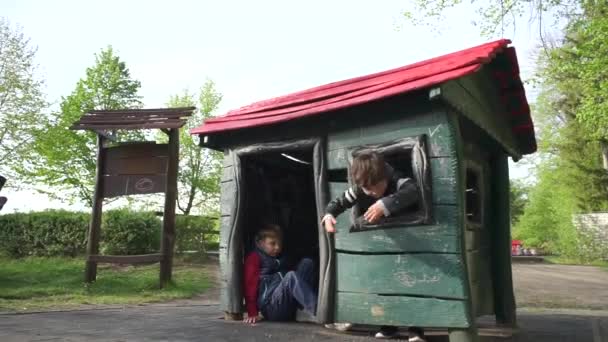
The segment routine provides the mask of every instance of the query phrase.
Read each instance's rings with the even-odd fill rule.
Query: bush
[[[176,236],[175,253],[182,253],[186,251],[192,251],[203,252],[207,250],[215,250],[219,244],[218,224],[217,219],[206,216],[183,216],[181,215],[176,217]]]
[[[90,214],[81,212],[73,212],[62,210],[47,210],[49,211],[0,215],[0,253],[9,257],[42,256],[73,256],[83,255],[86,251],[88,228],[90,221]],[[126,255],[155,253],[160,250],[161,219],[150,212],[137,212],[125,209],[107,211],[103,213],[100,243],[101,254],[116,255]],[[175,252],[216,250],[219,244],[218,223],[214,218],[197,216],[176,216],[176,239]]]
[[[49,210],[41,212],[8,214],[0,216],[0,249],[5,254],[12,257],[37,256],[75,256],[84,252],[86,248],[86,239],[90,214],[60,210]]]
[[[101,244],[100,248],[103,254],[112,255],[128,255],[152,253],[158,252],[160,247],[161,221],[153,212],[138,212],[127,209],[121,209],[117,210],[111,210],[104,213],[101,232]]]

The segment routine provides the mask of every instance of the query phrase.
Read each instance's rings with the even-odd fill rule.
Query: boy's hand
[[[371,205],[365,213],[364,216],[365,220],[369,222],[370,223],[375,223],[379,221],[384,215],[384,209],[381,204],[380,205],[377,201],[375,204]]]
[[[258,316],[254,316],[252,317],[246,317],[243,321],[245,322],[243,323],[254,325],[262,320],[262,317]]]
[[[337,222],[334,216],[330,214],[326,214],[323,218],[322,221],[324,225],[326,232],[330,233],[334,233],[336,231],[335,229],[335,225]]]

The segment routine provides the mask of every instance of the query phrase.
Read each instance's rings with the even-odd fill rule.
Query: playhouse
[[[190,133],[200,135],[201,146],[225,152],[221,185],[221,230],[220,253],[222,291],[221,307],[228,317],[238,317],[242,311],[242,259],[252,245],[253,234],[263,221],[273,220],[285,228],[285,249],[296,257],[309,256],[318,261],[319,275],[318,323],[338,321],[365,324],[449,328],[451,341],[472,341],[476,335],[475,318],[481,315],[495,315],[499,323],[515,325],[515,304],[512,286],[508,159],[519,160],[523,155],[535,152],[536,144],[532,120],[519,72],[515,50],[508,40],[500,40],[392,70],[333,83],[253,104],[206,121]],[[320,223],[326,204],[348,187],[350,163],[354,153],[367,149],[379,150],[391,166],[418,181],[421,201],[410,212],[375,225],[358,225],[356,219],[362,209],[356,207],[338,218],[337,234],[327,234]]]

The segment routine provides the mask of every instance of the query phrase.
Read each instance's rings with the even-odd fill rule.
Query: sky
[[[476,45],[501,37],[482,37],[472,21],[477,19],[475,8],[465,5],[446,13],[445,18],[432,29],[426,26],[413,26],[400,14],[408,8],[409,0],[364,1],[360,0],[256,1],[172,1],[58,0],[54,1],[2,0],[0,4],[0,16],[8,18],[12,25],[19,25],[37,49],[38,74],[44,79],[47,98],[55,106],[74,90],[76,83],[94,63],[94,54],[111,45],[130,70],[133,78],[142,82],[140,93],[146,108],[163,107],[170,96],[186,90],[197,91],[207,78],[214,80],[218,89],[224,95],[218,114],[256,101],[331,82],[393,68]],[[503,33],[516,47],[523,79],[529,78],[534,68],[534,56],[539,40],[537,31],[522,16],[514,29],[510,28]],[[50,208],[83,209],[81,204],[68,205],[31,192],[7,189],[2,193],[10,199],[2,212],[38,210]],[[528,178],[529,173],[527,168],[510,163],[513,178]],[[529,100],[533,99],[534,89],[527,89]]]

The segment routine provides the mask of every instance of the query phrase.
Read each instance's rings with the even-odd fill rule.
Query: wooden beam
[[[104,115],[109,114],[138,114],[161,113],[186,112],[194,111],[197,107],[176,107],[174,108],[166,108],[144,109],[133,109],[111,110],[92,110],[86,113],[89,114],[100,114]]]
[[[93,130],[116,129],[123,129],[127,130],[134,129],[148,129],[171,128],[180,128],[185,124],[185,120],[181,120],[178,122],[173,122],[169,123],[161,122],[158,123],[154,122],[150,123],[134,124],[122,124],[118,123],[114,124],[81,124],[77,123],[71,126],[70,129],[75,130]]]
[[[81,117],[80,120],[88,119],[95,120],[125,119],[161,119],[159,118],[172,119],[186,118],[192,115],[187,112],[172,112],[170,113],[143,113],[145,114],[137,113],[110,113],[90,114],[86,114]]]
[[[89,255],[87,259],[88,262],[102,263],[125,264],[132,264],[153,263],[162,261],[162,254],[156,253],[158,254],[134,255],[121,256],[101,255]]]
[[[179,129],[171,129],[169,137],[169,157],[167,171],[167,178],[165,198],[165,203],[163,219],[163,226],[161,240],[161,253],[163,256],[160,269],[160,284],[161,288],[166,286],[171,280],[172,276],[172,269],[173,251],[175,239],[175,214],[177,194],[177,183],[179,156]]]
[[[85,282],[89,283],[95,281],[97,272],[97,263],[88,259],[89,256],[99,254],[99,242],[101,223],[103,200],[103,184],[104,180],[103,176],[103,172],[105,160],[105,153],[103,153],[104,136],[97,134],[97,158],[96,177],[93,201],[91,219],[89,227],[87,247],[87,260],[85,268]]]
[[[133,124],[156,123],[180,123],[185,119],[178,118],[156,117],[134,118],[118,118],[96,117],[82,117],[76,125],[91,124],[99,125],[106,124]]]
[[[493,204],[491,211],[493,213],[491,221],[489,223],[491,228],[491,260],[492,282],[494,289],[494,303],[497,323],[514,328],[517,326],[516,311],[516,304],[514,295],[511,260],[510,204],[509,199],[509,175],[508,156],[503,154],[494,156],[490,163],[492,184],[491,184]]]
[[[103,130],[94,130],[95,133],[102,136],[107,140],[114,142],[115,142],[117,141],[117,137]]]

